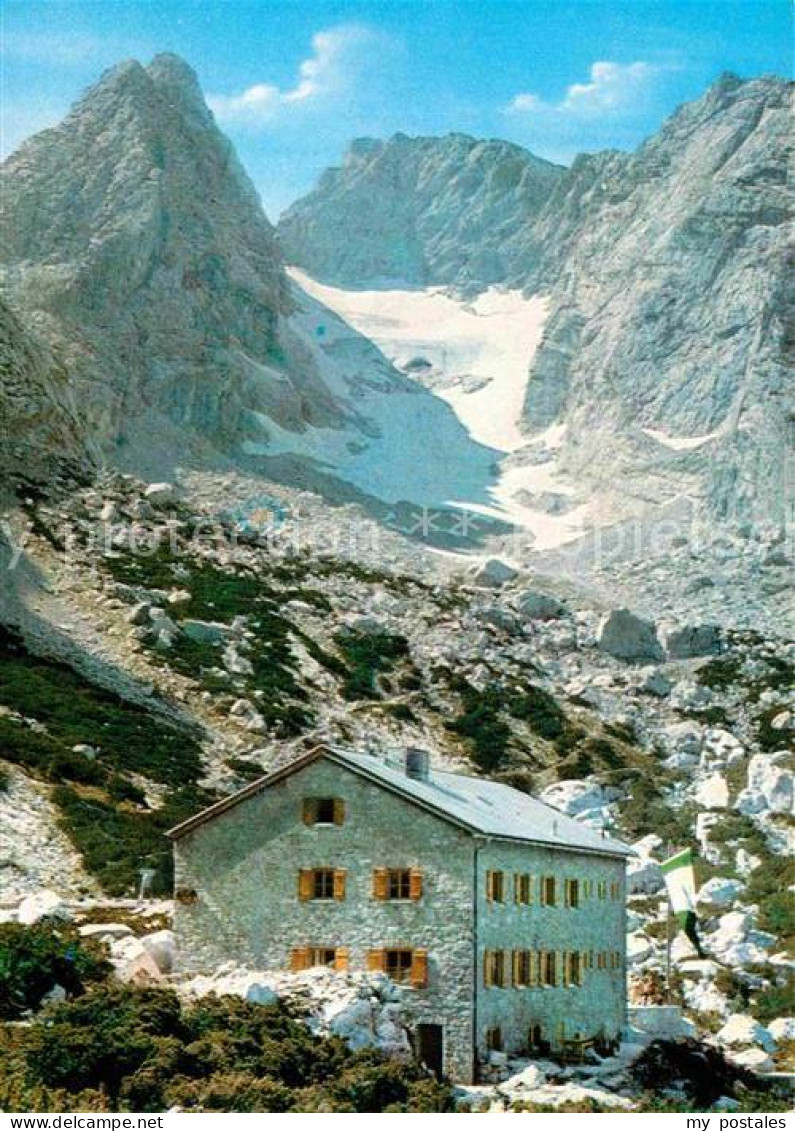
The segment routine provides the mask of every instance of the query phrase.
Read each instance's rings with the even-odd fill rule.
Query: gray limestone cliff
[[[413,138],[398,133],[387,141],[360,139],[351,144],[340,167],[327,170],[314,191],[294,204],[280,220],[278,231],[287,258],[321,281],[344,285],[392,282],[414,285],[450,284],[466,288],[486,286],[503,280],[512,267],[504,251],[531,217],[538,213],[565,172],[562,168],[536,157],[515,144],[496,140],[477,140],[462,134]]]

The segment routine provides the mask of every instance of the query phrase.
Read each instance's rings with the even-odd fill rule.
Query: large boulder
[[[627,609],[616,609],[607,614],[600,623],[597,636],[598,648],[615,658],[627,661],[661,661],[665,656],[657,635],[656,627],[652,622],[637,616]]]
[[[716,1038],[721,1045],[746,1047],[751,1046],[757,1046],[768,1052],[776,1052],[777,1045],[775,1040],[768,1030],[749,1014],[732,1014],[718,1032]]]
[[[795,1042],[795,1017],[779,1017],[772,1021],[767,1025],[767,1029],[774,1041],[778,1043]]]
[[[162,981],[162,974],[154,957],[139,938],[132,936],[112,940],[110,944],[110,959],[113,966],[116,978],[120,981],[142,986],[156,984]]]
[[[17,912],[17,921],[21,924],[30,926],[46,918],[52,918],[62,920],[70,920],[72,915],[66,903],[57,893],[49,889],[44,889],[28,896],[22,900]]]
[[[674,627],[665,632],[663,638],[663,644],[669,659],[684,659],[718,654],[721,647],[721,635],[720,626],[713,624],[702,624],[698,625],[688,624]]]
[[[567,610],[565,605],[555,597],[532,590],[527,590],[519,596],[517,607],[520,613],[529,619],[545,621],[558,619],[566,614]]]
[[[205,643],[213,645],[225,643],[232,633],[231,627],[222,623],[209,622],[193,619],[184,619],[180,626],[185,636],[197,643]]]
[[[778,764],[779,754],[757,754],[751,758],[748,768],[748,789],[760,793],[764,798],[770,811],[780,813],[791,813],[795,807],[795,774]]]
[[[173,931],[166,929],[141,937],[142,944],[154,960],[161,974],[167,975],[173,972],[175,953],[175,939]]]
[[[540,793],[540,800],[568,815],[577,817],[594,810],[601,810],[607,803],[604,791],[598,783],[574,779],[557,782],[547,787]]]
[[[473,576],[473,580],[476,585],[494,588],[498,588],[518,577],[518,571],[499,559],[494,558],[488,560],[477,568]]]
[[[696,804],[705,809],[725,809],[729,802],[729,788],[726,779],[719,773],[714,773],[701,780],[695,789],[694,798]]]
[[[704,884],[698,892],[698,903],[708,909],[717,909],[724,910],[731,906],[746,887],[741,881],[731,878],[713,877]]]

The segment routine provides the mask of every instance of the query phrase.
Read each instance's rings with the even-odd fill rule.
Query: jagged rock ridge
[[[255,412],[300,429],[310,406],[313,421],[333,425],[341,420],[339,408],[285,321],[294,305],[274,234],[228,140],[217,129],[191,69],[175,56],[160,55],[147,67],[128,61],[109,71],[59,126],[33,137],[4,164],[2,246],[6,284],[19,309],[35,315],[48,338],[60,349],[85,416],[98,438],[122,457],[130,445],[203,445],[234,451],[246,436],[260,434]]]
[[[464,287],[482,287],[503,280],[512,266],[504,251],[523,226],[540,211],[565,170],[531,154],[519,146],[501,140],[478,140],[462,134],[413,138],[398,133],[387,141],[360,138],[352,143],[340,167],[326,170],[314,192],[294,204],[281,219],[278,230],[287,258],[321,281],[350,286],[389,281],[412,285],[449,284]]]

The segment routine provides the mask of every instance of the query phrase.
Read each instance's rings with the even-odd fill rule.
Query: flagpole
[[[671,968],[672,946],[672,906],[670,893],[666,884],[666,1004],[671,1005]],[[667,843],[667,857],[672,856],[671,843]]]

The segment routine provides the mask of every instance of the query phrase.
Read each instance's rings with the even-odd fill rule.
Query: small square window
[[[409,900],[411,897],[411,878],[409,869],[390,869],[388,873],[388,900]]]
[[[384,964],[385,971],[392,980],[399,983],[409,982],[411,977],[413,953],[411,949],[387,949],[385,953]]]
[[[315,869],[313,873],[313,893],[312,898],[318,900],[322,900],[326,899],[330,900],[334,898],[334,873],[333,869],[321,868],[323,869]]]
[[[503,1047],[503,1040],[501,1028],[497,1026],[486,1029],[486,1047],[488,1051],[502,1051]]]

